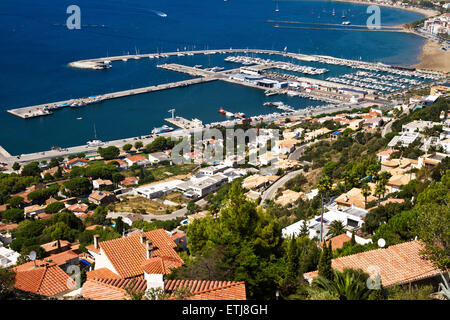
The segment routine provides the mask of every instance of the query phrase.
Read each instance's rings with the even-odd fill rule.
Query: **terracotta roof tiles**
[[[99,243],[100,248],[104,251],[109,260],[122,278],[126,278],[143,274],[142,264],[147,258],[146,245],[140,241],[140,234],[135,234],[127,237],[120,238],[102,242]],[[144,233],[147,239],[151,240],[153,243],[153,249],[152,253],[153,257],[163,257],[172,258],[172,260],[177,261],[177,266],[181,266],[183,261],[174,250],[177,246],[164,229],[159,229]]]
[[[176,289],[184,287],[188,287],[192,295],[186,298],[190,300],[246,300],[245,282],[219,281],[197,280],[165,280],[165,289],[166,293],[171,293]],[[147,282],[143,279],[89,279],[82,288],[82,296],[95,300],[121,300],[129,298],[125,289],[129,287],[137,291],[145,291],[147,288]]]
[[[378,249],[338,258],[332,260],[332,268],[342,271],[347,268],[361,269],[370,274],[372,270],[379,269],[382,285],[385,287],[404,284],[439,275],[439,270],[433,266],[431,262],[421,257],[419,253],[423,248],[422,244],[418,241],[411,241],[400,244]],[[318,275],[316,271],[303,274],[307,278],[313,278]]]
[[[49,265],[47,266],[36,267],[25,271],[16,270],[16,281],[14,287],[21,290],[43,295],[48,296],[52,296],[57,295],[74,288],[75,282],[59,267],[55,265]]]

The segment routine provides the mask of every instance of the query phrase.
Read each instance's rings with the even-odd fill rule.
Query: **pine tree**
[[[309,235],[309,230],[307,225],[306,220],[304,220],[300,230],[299,237],[308,237]]]
[[[329,245],[327,247],[326,241],[323,245],[323,248],[322,253],[320,257],[318,268],[319,276],[323,277],[331,281],[334,279],[334,275],[332,267],[332,248],[331,241],[329,241]]]
[[[354,246],[356,244],[355,233],[356,232],[352,231],[352,235],[350,243],[351,246]]]
[[[299,263],[299,255],[296,238],[292,237],[288,245],[287,260],[287,274],[288,278],[292,281],[296,281],[298,278],[298,273],[300,268]]]

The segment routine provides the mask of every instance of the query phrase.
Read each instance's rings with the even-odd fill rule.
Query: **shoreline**
[[[387,4],[374,2],[367,1],[349,0],[332,0],[335,2],[342,2],[358,4],[365,5],[374,5],[396,9],[402,10],[409,11],[421,14],[425,16],[425,18],[427,18],[440,14],[439,12],[434,10],[424,9],[416,7],[405,7]]]
[[[411,66],[420,69],[446,73],[450,72],[450,52],[441,50],[441,46],[438,41],[432,40],[412,30],[405,28],[404,25],[397,25],[394,27],[401,27],[403,33],[410,33],[426,39],[426,42],[422,46],[420,55],[417,58],[420,62]],[[424,18],[429,18],[440,14],[439,11],[414,7],[405,7],[387,4],[366,1],[350,0],[334,0],[332,1],[351,3],[365,5],[374,5],[386,7],[418,13],[424,16]]]
[[[428,39],[423,46],[419,58],[420,63],[414,65],[414,67],[426,70],[437,71],[448,73],[450,72],[450,52],[441,50],[441,44],[435,40]]]

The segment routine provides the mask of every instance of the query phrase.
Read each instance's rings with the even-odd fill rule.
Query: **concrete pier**
[[[377,63],[367,62],[317,55],[308,55],[283,51],[254,49],[223,49],[221,50],[211,50],[181,51],[162,53],[143,54],[108,57],[76,61],[69,64],[69,66],[80,68],[88,68],[92,66],[93,70],[98,63],[108,64],[114,61],[148,58],[156,59],[162,57],[207,54],[260,54],[277,55],[299,60],[304,61],[315,61],[325,63],[346,65],[351,67],[374,68],[390,71],[390,66]],[[222,80],[259,88],[248,83],[230,80],[229,77],[232,73],[237,73],[239,69],[226,70],[217,72],[209,70],[174,64],[162,64],[157,67],[173,71],[186,73],[192,76],[201,78],[135,89],[127,90],[101,95],[102,100],[123,97],[138,94],[151,92],[184,86],[216,80]],[[78,98],[69,100],[6,110],[11,114],[25,119],[35,117],[49,115],[55,110],[69,106]],[[267,69],[276,67],[276,63],[265,65],[255,65],[251,68],[256,68],[261,71]],[[425,75],[436,76],[443,76],[438,73],[419,70],[415,72]],[[311,82],[315,79],[308,78],[304,78]],[[340,85],[332,83],[336,86]]]
[[[125,97],[140,94],[170,89],[180,87],[185,87],[191,85],[217,80],[211,77],[209,78],[197,78],[176,82],[140,88],[121,91],[100,95],[105,100]],[[8,113],[24,119],[47,115],[52,114],[52,111],[67,107],[77,99],[69,100],[45,104],[14,109],[7,110]]]
[[[168,118],[164,119],[165,121],[178,127],[182,129],[190,129],[200,128],[204,127],[200,120],[197,119],[189,120],[179,116],[177,116],[173,118]]]

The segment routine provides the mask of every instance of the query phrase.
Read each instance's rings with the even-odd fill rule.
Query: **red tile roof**
[[[419,253],[423,248],[422,244],[418,241],[411,241],[400,244],[378,249],[338,258],[332,260],[332,268],[342,271],[346,268],[361,269],[370,274],[378,269],[380,273],[381,282],[384,287],[388,287],[394,285],[404,284],[439,275],[439,270],[433,266],[431,262],[420,256]],[[304,276],[311,279],[317,276],[318,271],[305,273]]]
[[[245,282],[218,281],[196,280],[165,280],[165,291],[169,293],[178,288],[188,287],[193,295],[186,298],[189,300],[246,300]],[[145,291],[147,288],[147,282],[143,279],[138,280],[132,279],[88,279],[82,289],[82,296],[95,300],[121,300],[129,298],[126,292],[125,288],[130,287],[137,291]]]
[[[126,278],[144,274],[142,267],[143,262],[147,260],[146,243],[141,243],[140,234],[134,234],[127,237],[120,238],[102,242],[99,243],[100,248],[102,249],[116,270],[122,278]],[[181,266],[183,261],[174,250],[177,246],[164,229],[159,229],[143,233],[147,239],[152,241],[154,249],[153,248],[152,257],[161,257],[172,258],[172,260],[177,261],[177,266]],[[90,250],[92,247],[88,246]]]
[[[66,208],[68,210],[72,212],[83,212],[83,213],[87,212],[89,207],[85,204],[77,204],[79,203],[72,205]]]
[[[351,240],[351,237],[347,236],[345,233],[334,237],[326,241],[327,246],[331,240],[332,248],[333,250],[342,248],[345,242],[347,242]],[[323,247],[323,242],[320,242],[320,247]]]
[[[62,265],[66,263],[69,260],[74,259],[78,257],[78,254],[77,254],[71,250],[66,251],[61,253],[51,255],[43,259],[45,261],[50,261],[58,265]]]
[[[85,274],[87,274],[87,279],[120,279],[120,276],[117,275],[113,272],[106,268],[100,268],[100,269],[89,271]]]
[[[134,155],[136,156],[132,156],[125,158],[132,162],[143,161],[147,160],[147,158],[141,155]]]
[[[88,161],[88,160],[80,158],[76,158],[72,159],[66,162],[68,164],[72,164],[79,161],[82,162],[83,162],[87,163]]]
[[[142,270],[143,270],[147,273],[152,274],[167,274],[171,273],[171,269],[179,267],[180,265],[179,259],[175,259],[170,257],[153,257],[143,262],[141,266]]]
[[[14,287],[21,290],[43,295],[48,296],[52,296],[57,295],[69,290],[74,289],[75,284],[74,280],[59,267],[57,265],[51,264],[43,266],[34,267],[34,264],[26,270],[22,267],[24,271],[20,271],[15,268],[16,274],[16,281]]]
[[[47,252],[54,250],[56,250],[58,247],[58,240],[43,244],[40,246]],[[64,249],[65,247],[69,247],[70,246],[70,242],[65,240],[59,240],[60,244],[60,247]]]
[[[127,177],[123,179],[120,183],[122,185],[127,186],[134,185],[138,184],[139,180],[139,177]]]

